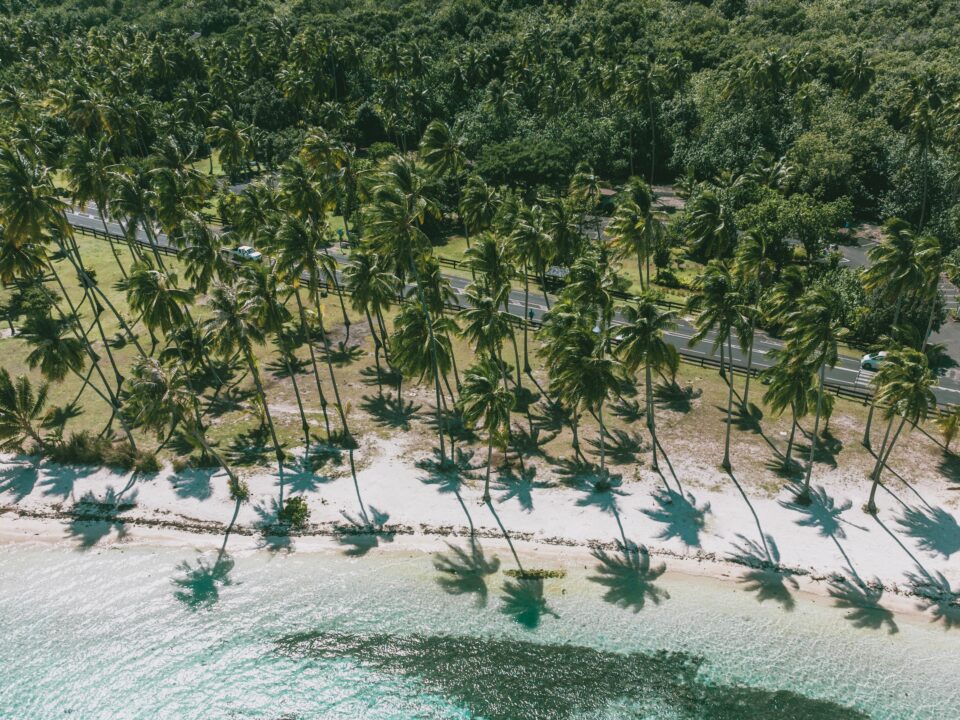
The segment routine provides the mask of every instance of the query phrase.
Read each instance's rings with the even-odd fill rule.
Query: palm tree
[[[549,249],[550,239],[544,230],[542,208],[538,205],[523,206],[518,214],[509,239],[509,249],[514,265],[519,264],[524,283],[523,340],[523,372],[531,373],[528,344],[530,312],[529,307],[529,290],[530,268],[534,269],[541,278],[545,270]]]
[[[257,396],[270,434],[281,475],[283,471],[283,453],[275,428],[253,347],[264,343],[266,338],[260,323],[260,305],[264,298],[247,296],[243,291],[251,288],[242,282],[236,285],[215,284],[209,298],[208,306],[212,314],[205,322],[204,327],[211,347],[225,357],[230,357],[239,352],[243,357],[256,388]]]
[[[912,348],[904,348],[889,353],[886,360],[875,377],[878,401],[886,406],[888,422],[883,441],[871,476],[872,484],[866,511],[874,515],[877,511],[875,497],[883,469],[904,426],[908,422],[913,426],[926,417],[931,409],[936,407],[936,399],[931,389],[937,382],[924,354]],[[890,434],[894,419],[898,415],[901,420],[892,438]]]
[[[9,451],[21,451],[28,440],[32,440],[41,451],[46,448],[46,442],[40,434],[40,428],[46,416],[45,410],[48,394],[48,384],[42,383],[35,392],[29,378],[20,375],[13,381],[5,368],[0,368],[0,448]]]
[[[390,363],[387,333],[383,317],[383,312],[389,310],[398,291],[398,280],[385,266],[384,260],[373,253],[365,250],[358,250],[351,253],[351,262],[343,271],[347,290],[350,294],[352,307],[355,311],[364,313],[374,342],[375,356],[378,378],[378,386],[382,394],[380,354],[382,348],[386,361]]]
[[[251,128],[238,121],[229,108],[223,108],[214,112],[211,118],[211,125],[207,129],[206,137],[211,146],[220,149],[220,162],[229,175],[237,177],[243,174],[248,170],[252,144]],[[212,171],[212,154],[211,156],[211,173]]]
[[[765,289],[776,269],[775,264],[771,256],[771,245],[764,236],[752,233],[741,238],[736,251],[735,271],[748,289],[747,294],[753,296],[753,302],[747,313],[748,323],[745,334],[747,345],[747,360],[745,384],[741,404],[745,410],[749,407],[748,400],[752,371],[754,339],[756,324],[760,314],[760,303]]]
[[[809,489],[819,430],[819,423],[823,409],[823,398],[825,383],[825,371],[827,366],[834,367],[838,359],[838,343],[846,336],[846,330],[842,326],[842,302],[836,290],[830,287],[822,286],[808,291],[799,299],[799,307],[790,317],[790,326],[786,335],[786,352],[792,354],[796,362],[802,362],[818,368],[819,379],[814,427],[811,439],[810,455],[801,492],[797,496],[797,502],[807,505],[810,501]]]
[[[420,143],[420,156],[428,170],[437,177],[451,177],[456,181],[458,176],[463,172],[466,162],[462,140],[454,136],[449,127],[441,120],[435,119],[427,125]]]
[[[692,249],[698,256],[710,259],[722,258],[729,255],[734,246],[737,235],[736,223],[732,212],[714,190],[704,190],[696,195],[691,202],[688,212],[689,216],[686,228],[692,243]]]
[[[687,306],[690,311],[698,314],[695,321],[697,331],[688,342],[692,346],[702,341],[711,331],[715,332],[713,350],[721,349],[720,372],[725,378],[723,350],[725,344],[730,360],[730,375],[727,379],[728,388],[727,424],[724,456],[722,467],[729,471],[731,467],[729,454],[732,423],[733,386],[732,335],[743,329],[743,300],[740,287],[726,262],[712,260],[695,282],[694,293],[690,296]]]
[[[483,495],[483,502],[491,503],[490,484],[492,449],[495,436],[504,430],[508,425],[515,398],[501,383],[501,373],[496,364],[489,360],[483,360],[467,369],[462,387],[459,405],[465,421],[473,425],[481,424],[487,434],[487,454],[486,471]]]
[[[947,408],[939,412],[934,422],[940,430],[944,440],[944,448],[945,452],[950,452],[950,445],[960,430],[960,406],[952,405]]]
[[[894,305],[894,314],[889,335],[896,341],[900,338],[899,319],[903,301],[911,296],[917,288],[925,287],[927,283],[923,266],[917,260],[917,239],[908,222],[895,218],[888,221],[885,228],[885,240],[868,251],[870,264],[862,273],[862,283],[867,292],[876,293],[880,299]],[[862,442],[865,447],[870,448],[872,421],[877,400],[875,396],[871,402]]]
[[[819,392],[816,387],[817,377],[816,369],[805,363],[796,361],[787,353],[780,351],[775,357],[777,362],[762,373],[768,386],[763,396],[763,401],[775,414],[779,415],[789,408],[791,412],[791,428],[784,460],[784,469],[789,472],[792,466],[792,453],[796,428],[800,419],[808,414],[811,392]]]
[[[646,414],[647,426],[652,438],[652,469],[658,470],[656,427],[655,423],[652,381],[652,371],[666,368],[675,370],[679,361],[677,348],[663,340],[664,333],[675,328],[675,312],[661,310],[658,304],[660,300],[659,294],[647,291],[637,297],[635,303],[624,307],[624,326],[618,329],[621,338],[617,352],[629,373],[634,373],[643,365],[644,371]]]
[[[572,408],[574,417],[578,416],[582,408],[597,416],[599,428],[600,468],[601,476],[606,474],[605,459],[606,433],[603,415],[603,406],[611,391],[616,388],[621,378],[620,365],[607,351],[609,336],[605,332],[581,327],[573,330],[563,343],[563,349],[559,356],[560,363],[551,375],[552,384],[557,386],[558,394],[567,405]]]
[[[159,330],[166,335],[187,321],[189,316],[185,309],[193,299],[193,294],[190,290],[177,287],[177,276],[154,268],[147,260],[136,263],[132,268],[129,277],[119,285],[126,293],[129,307],[140,315],[150,333],[152,342],[151,356],[156,346],[157,340],[155,331]]]
[[[474,175],[467,180],[460,199],[459,211],[464,227],[467,246],[470,247],[471,234],[475,234],[489,228],[493,222],[501,203],[501,199],[495,189],[485,183],[481,177]]]
[[[183,431],[185,437],[207,457],[212,457],[227,473],[231,497],[238,501],[246,499],[248,490],[224,457],[208,440],[197,395],[187,373],[181,364],[165,366],[156,359],[140,356],[133,365],[125,406],[127,413],[135,425],[156,433],[159,439],[166,437],[178,427]]]

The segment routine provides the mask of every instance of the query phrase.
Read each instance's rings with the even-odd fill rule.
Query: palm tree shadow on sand
[[[960,525],[955,517],[942,507],[930,508],[907,506],[897,522],[905,533],[914,538],[920,549],[930,554],[949,559],[955,553],[960,552]]]
[[[899,630],[892,612],[880,604],[884,591],[879,581],[875,580],[871,583],[867,583],[854,573],[849,573],[829,580],[829,593],[836,607],[847,610],[845,617],[854,627],[866,629],[878,630],[886,627],[888,634],[896,634]]]
[[[657,537],[663,540],[678,539],[688,547],[697,547],[701,545],[700,534],[704,528],[706,514],[711,512],[710,502],[698,505],[695,496],[689,492],[681,493],[666,488],[657,488],[652,496],[657,507],[641,510],[649,518],[664,525]]]
[[[400,429],[405,431],[409,430],[411,421],[416,418],[418,412],[422,406],[404,400],[391,394],[379,395],[366,395],[362,397],[361,408],[371,416],[377,423],[386,427]]]
[[[544,581],[540,578],[519,577],[514,579],[509,579],[504,583],[500,609],[501,613],[510,617],[520,625],[531,630],[536,629],[541,623],[543,616],[547,615],[559,619],[559,615],[550,609],[544,596]]]
[[[386,524],[389,520],[389,514],[381,511],[371,505],[365,510],[361,510],[361,517],[355,517],[344,511],[340,513],[347,522],[336,525],[337,540],[344,548],[344,554],[351,557],[361,557],[381,544],[393,542],[396,533],[385,529]]]
[[[960,588],[954,591],[949,581],[940,571],[929,574],[917,574],[911,573],[907,576],[919,598],[917,608],[922,611],[931,613],[933,622],[941,622],[946,630],[960,628]]]
[[[521,508],[526,512],[532,512],[534,508],[533,497],[533,491],[553,487],[552,482],[536,480],[537,469],[533,466],[526,466],[518,472],[512,467],[502,470],[493,488],[502,490],[503,494],[498,498],[498,502],[502,504],[514,499],[518,502]]]
[[[612,605],[638,613],[649,601],[656,605],[669,598],[669,593],[656,585],[655,581],[667,570],[665,564],[651,565],[650,554],[645,546],[637,546],[632,543],[625,547],[620,543],[616,554],[611,554],[599,547],[590,553],[598,560],[595,570],[597,574],[589,577],[590,580],[607,588],[602,598]]]
[[[434,554],[434,567],[439,573],[436,579],[439,586],[447,593],[453,595],[474,595],[476,608],[487,607],[489,592],[486,578],[496,573],[500,567],[500,559],[495,556],[487,558],[481,545],[476,539],[471,538],[465,547],[459,547],[447,542],[448,552]]]
[[[70,536],[78,541],[78,550],[88,550],[97,544],[115,530],[117,535],[117,540],[123,540],[127,535],[126,521],[119,514],[136,506],[137,493],[135,491],[125,499],[112,487],[108,487],[102,497],[98,498],[89,490],[74,504],[69,525],[67,529]]]
[[[779,604],[785,611],[792,611],[795,607],[795,602],[791,591],[796,591],[800,588],[795,578],[786,570],[780,566],[780,554],[774,538],[767,535],[764,546],[738,533],[739,542],[734,544],[735,551],[728,556],[731,561],[749,567],[738,580],[748,592],[756,593],[757,601],[761,603],[769,600]]]
[[[425,484],[434,486],[440,494],[453,494],[457,500],[467,520],[472,537],[474,530],[473,520],[461,493],[464,484],[474,479],[476,469],[471,464],[475,451],[456,449],[456,461],[451,463],[449,459],[441,458],[438,450],[434,450],[434,455],[417,462],[415,466],[426,474],[419,478]]]

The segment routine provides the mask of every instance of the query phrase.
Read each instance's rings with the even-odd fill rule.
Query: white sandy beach
[[[785,593],[800,591],[827,595],[847,583],[863,582],[874,589],[872,600],[894,610],[925,612],[934,620],[956,621],[960,571],[956,515],[960,494],[940,484],[917,487],[909,503],[883,491],[877,518],[861,511],[863,487],[814,483],[816,502],[804,511],[791,504],[786,488],[778,498],[752,497],[718,470],[714,479],[701,477],[678,493],[671,477],[669,495],[660,476],[641,468],[611,493],[597,493],[565,486],[544,475],[532,481],[498,475],[494,487],[496,518],[481,501],[482,468],[456,493],[456,484],[425,470],[426,453],[415,452],[397,440],[359,448],[357,456],[374,458],[357,473],[366,519],[361,515],[358,494],[349,474],[339,470],[336,478],[286,473],[285,493],[305,496],[312,512],[308,531],[280,540],[265,537],[261,527],[274,516],[279,487],[277,475],[250,474],[251,501],[241,506],[228,551],[305,552],[335,547],[352,556],[395,549],[429,551],[444,548],[449,537],[469,538],[471,523],[486,545],[507,551],[504,528],[527,567],[551,569],[586,560],[595,545],[616,548],[623,538],[644,547],[671,571],[742,581],[762,602],[783,602]],[[43,463],[35,468],[29,459],[8,458],[2,469],[5,479],[0,497],[0,542],[35,541],[74,545],[80,551],[115,543],[158,543],[217,548],[234,511],[223,476],[193,470],[177,475],[168,469],[154,476],[134,477],[103,470],[64,468]],[[110,501],[119,495],[120,513],[105,519],[105,507],[82,503],[82,498]],[[750,569],[767,570],[782,592],[764,592],[764,575]],[[369,521],[381,530],[374,536],[356,533]],[[96,521],[77,520],[77,511],[94,514]]]

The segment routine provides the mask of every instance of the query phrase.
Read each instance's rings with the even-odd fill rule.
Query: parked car
[[[874,371],[878,370],[885,361],[888,354],[885,350],[880,352],[867,354],[862,357],[860,365],[862,370]]]
[[[262,253],[251,246],[243,245],[230,250],[233,258],[239,261],[250,262],[262,262]]]

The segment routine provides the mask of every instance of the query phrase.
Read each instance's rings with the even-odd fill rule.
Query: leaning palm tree
[[[748,289],[748,295],[752,295],[753,301],[746,313],[748,317],[748,324],[745,330],[745,338],[747,342],[747,360],[745,384],[741,404],[744,409],[748,408],[749,391],[752,372],[754,340],[756,324],[761,312],[760,305],[764,290],[771,280],[776,269],[772,256],[772,245],[765,236],[755,233],[750,233],[741,238],[736,251],[735,271]]]
[[[155,432],[158,438],[168,437],[175,429],[180,428],[187,440],[206,456],[214,459],[227,473],[231,497],[238,501],[246,499],[249,491],[222,454],[209,442],[198,398],[187,373],[181,364],[165,366],[156,359],[141,356],[134,363],[127,392],[126,412],[136,426]]]
[[[796,362],[802,362],[818,368],[819,380],[814,425],[809,460],[805,475],[803,488],[797,496],[797,502],[807,505],[810,501],[809,487],[815,455],[823,403],[826,366],[834,367],[838,359],[838,344],[848,333],[842,326],[842,302],[836,290],[829,287],[822,286],[808,291],[799,299],[799,307],[790,317],[790,326],[785,337],[787,351],[794,357]]]
[[[617,352],[628,372],[635,373],[642,365],[644,372],[646,415],[647,427],[652,439],[652,469],[658,470],[656,427],[655,423],[652,381],[652,371],[666,369],[675,370],[679,361],[677,348],[663,339],[664,333],[675,328],[675,312],[661,310],[659,294],[648,291],[638,296],[635,303],[624,307],[625,325],[619,329],[620,342]]]
[[[711,331],[715,333],[713,349],[721,349],[720,372],[724,377],[724,344],[730,359],[730,375],[727,379],[728,389],[727,424],[724,457],[721,467],[730,471],[730,444],[732,424],[733,389],[732,336],[743,329],[743,302],[740,288],[727,263],[713,259],[695,282],[694,293],[688,301],[688,309],[698,314],[695,323],[697,330],[688,343],[694,345],[704,340]]]
[[[693,250],[698,256],[710,259],[722,258],[728,256],[734,247],[737,235],[735,219],[732,211],[713,190],[704,190],[696,195],[690,203],[689,218],[686,226]]]
[[[901,340],[899,321],[902,306],[905,299],[909,299],[918,289],[926,287],[927,280],[923,261],[918,262],[917,238],[906,221],[894,218],[888,221],[885,228],[885,240],[868,251],[870,264],[862,273],[862,284],[867,292],[876,293],[881,300],[894,305],[894,313],[889,335],[896,341]],[[876,402],[876,396],[871,402],[862,442],[865,447],[870,448],[872,423]],[[923,252],[920,257],[925,258],[927,253]]]
[[[487,434],[487,452],[486,471],[483,495],[483,501],[489,503],[491,499],[490,490],[493,439],[508,426],[515,398],[501,383],[501,371],[492,360],[481,360],[479,363],[467,369],[458,404],[465,421],[473,425],[481,425]]]
[[[878,402],[886,407],[888,422],[883,441],[871,477],[872,485],[865,511],[876,515],[877,509],[875,498],[883,469],[905,424],[909,422],[911,426],[926,418],[931,409],[936,407],[936,399],[931,389],[937,382],[924,354],[912,348],[904,348],[890,353],[875,377]],[[891,438],[891,429],[896,417],[901,418],[897,429]]]
[[[523,206],[518,214],[509,238],[509,253],[514,265],[519,267],[524,283],[523,340],[523,371],[529,374],[531,370],[528,344],[530,312],[529,307],[529,281],[531,268],[537,273],[537,277],[541,277],[549,258],[550,248],[550,239],[544,230],[542,208],[538,205],[531,206]]]
[[[951,405],[947,408],[940,411],[934,421],[939,430],[940,430],[944,440],[944,451],[950,453],[950,445],[960,431],[960,406],[955,405]]]
[[[436,119],[428,124],[423,134],[420,145],[420,156],[428,170],[437,177],[451,177],[456,181],[458,176],[462,173],[466,163],[462,139],[456,137],[450,129],[443,121]]]
[[[178,287],[177,276],[154,268],[147,260],[136,263],[132,268],[128,278],[120,283],[120,288],[126,291],[128,305],[133,311],[138,313],[149,331],[152,341],[151,356],[157,344],[156,330],[159,330],[166,335],[187,321],[189,315],[185,308],[193,301],[193,294],[190,290]]]
[[[501,199],[495,188],[488,185],[478,176],[474,175],[469,177],[462,192],[459,205],[459,211],[464,227],[466,243],[469,249],[471,235],[487,229],[491,226],[501,204]]]
[[[380,354],[382,349],[386,360],[390,363],[387,333],[383,316],[384,311],[389,310],[398,293],[398,282],[396,276],[386,268],[386,262],[371,252],[364,250],[356,250],[351,255],[350,263],[344,270],[345,286],[350,295],[352,308],[365,314],[374,344],[376,369],[377,369],[378,387],[382,393]]]
[[[817,377],[816,369],[805,363],[794,361],[788,354],[781,351],[774,355],[776,363],[763,372],[763,377],[767,387],[762,400],[775,414],[779,415],[789,408],[791,412],[791,429],[784,458],[783,469],[788,472],[792,469],[792,455],[795,433],[799,420],[808,414],[811,394],[815,389]]]
[[[7,451],[22,451],[27,441],[32,441],[41,451],[48,445],[40,433],[43,422],[46,416],[45,412],[48,395],[48,385],[43,382],[35,391],[28,377],[19,376],[13,381],[5,368],[0,368],[0,448]]]
[[[272,441],[279,469],[282,475],[284,455],[269,408],[269,402],[262,381],[253,345],[262,345],[266,338],[260,323],[260,305],[263,299],[246,293],[249,288],[244,282],[233,285],[218,284],[213,287],[208,304],[212,315],[205,321],[204,328],[211,347],[225,357],[230,357],[239,352],[243,357],[256,388],[257,400],[261,407]]]

